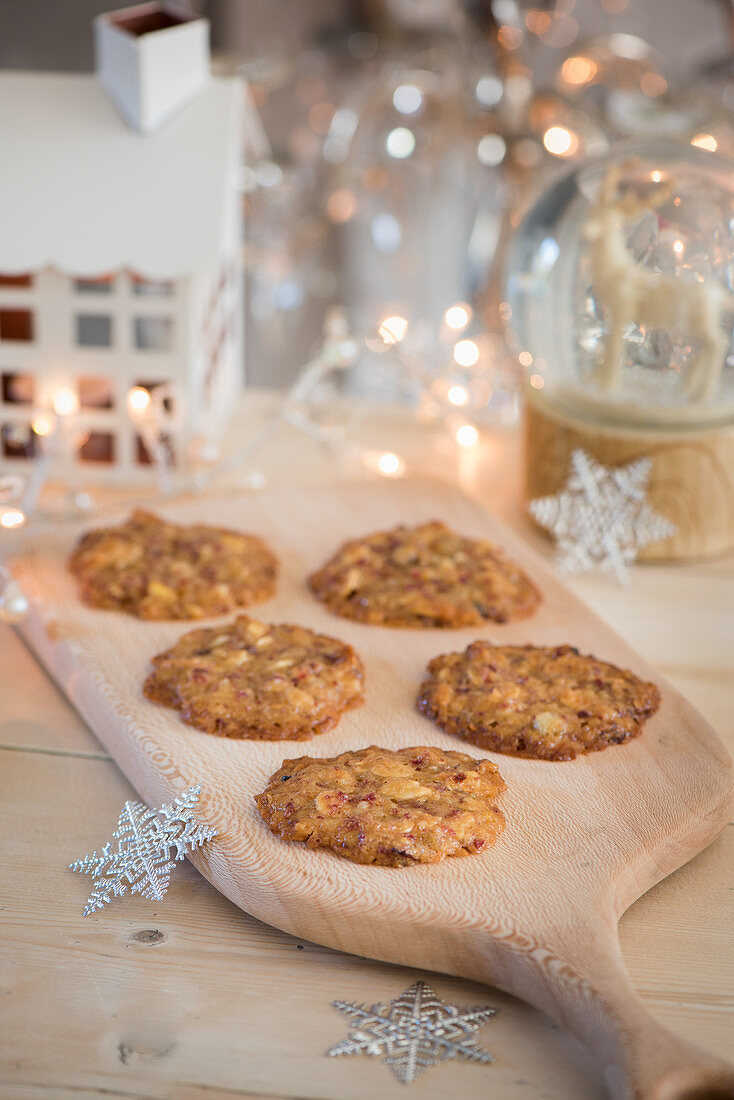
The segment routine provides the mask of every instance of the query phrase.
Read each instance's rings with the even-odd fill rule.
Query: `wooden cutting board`
[[[65,562],[80,529],[55,532],[12,564],[33,605],[21,632],[147,803],[159,805],[194,783],[202,783],[201,817],[219,829],[219,836],[192,860],[202,874],[237,906],[288,932],[344,951],[489,982],[531,1002],[569,1028],[596,1052],[613,1098],[653,1097],[657,1100],[734,1096],[734,1071],[667,1032],[649,1015],[630,987],[618,946],[617,919],[635,899],[710,843],[726,823],[732,803],[731,760],[710,726],[685,700],[563,585],[520,539],[449,486],[418,479],[307,491],[292,490],[168,505],[159,511],[172,520],[214,522],[265,536],[282,563],[277,597],[252,611],[263,620],[299,622],[352,643],[363,659],[367,675],[366,704],[345,716],[334,730],[307,743],[231,742],[185,727],[174,711],[149,703],[140,692],[151,659],[191,627],[181,623],[144,623],[121,613],[92,610],[80,604]],[[485,854],[412,868],[366,867],[280,839],[268,832],[252,801],[284,758],[306,754],[327,756],[371,744],[391,747],[433,744],[495,759],[509,787],[500,801],[508,823],[496,846]],[[500,643],[571,644],[659,683],[663,702],[638,740],[569,762],[540,762],[490,754],[447,736],[414,709],[416,694],[430,657],[463,648],[477,636]],[[467,630],[394,630],[335,618],[311,597],[304,580],[346,538],[394,525],[440,518],[465,535],[495,539],[531,574],[543,593],[543,604],[531,620]],[[79,880],[80,913],[88,882]],[[108,838],[90,837],[90,849]]]

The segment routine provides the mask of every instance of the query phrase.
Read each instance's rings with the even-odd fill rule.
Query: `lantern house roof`
[[[49,264],[77,277],[94,277],[125,268],[154,280],[173,280],[217,264],[223,250],[232,247],[235,173],[239,165],[244,87],[236,78],[211,78],[198,95],[157,131],[144,137],[129,128],[92,75],[27,72],[0,72],[0,143],[4,168],[0,175],[0,274],[29,274]]]

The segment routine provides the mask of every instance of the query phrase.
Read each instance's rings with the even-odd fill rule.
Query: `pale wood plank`
[[[16,857],[8,866],[5,904],[13,908],[14,920],[6,918],[4,984],[0,1087],[34,1099],[34,1093],[94,1095],[98,1087],[121,1097],[204,1096],[214,1073],[222,1088],[245,1094],[264,1088],[263,1096],[356,1097],[353,1079],[369,1068],[371,1086],[387,1097],[405,1095],[386,1069],[366,1060],[337,1062],[323,1058],[323,1050],[344,1034],[341,1018],[328,1007],[332,999],[386,1000],[415,980],[417,972],[368,962],[295,940],[242,914],[222,898],[187,864],[178,870],[164,904],[155,907],[136,898],[123,900],[92,919],[80,917],[86,881],[64,870],[66,860],[102,842],[130,787],[111,764],[9,754],[2,759],[2,801],[17,822]],[[726,966],[730,918],[715,894],[709,911],[700,888],[728,868],[732,844],[726,836],[639,901],[623,921],[623,940],[630,971],[656,1016],[724,1055],[730,1044],[730,981]],[[448,1000],[500,1005],[504,1012],[482,1032],[482,1039],[498,1058],[491,1070],[455,1066],[433,1071],[422,1080],[421,1095],[438,1098],[448,1088],[468,1099],[483,1096],[488,1085],[500,1096],[592,1097],[601,1093],[580,1048],[541,1015],[493,989],[451,979],[428,977]],[[192,1057],[165,1050],[169,1037],[185,1036]],[[32,787],[43,793],[34,805],[25,801],[24,791]],[[322,1083],[317,1091],[302,1088],[316,1073]],[[196,1062],[198,1081],[179,1077]],[[311,1024],[305,1029],[299,1015],[305,1004]],[[272,1016],[281,1021],[282,1032],[273,1035]],[[132,1047],[121,1062],[119,1044]]]
[[[0,687],[0,746],[97,756],[109,759],[107,752],[99,743],[81,717],[35,659],[15,631],[0,623],[0,669],[2,676]]]
[[[282,747],[266,743],[249,743],[244,749],[185,731],[174,717],[140,699],[139,686],[147,664],[144,642],[151,654],[181,631],[169,624],[139,624],[124,617],[91,612],[78,604],[64,563],[70,544],[68,537],[44,544],[43,551],[23,561],[21,575],[37,602],[29,636],[148,800],[167,796],[196,777],[217,791],[210,808],[223,827],[211,861],[197,858],[220,888],[264,919],[323,942],[387,960],[408,960],[440,971],[497,978],[566,1022],[572,1021],[606,1060],[611,1081],[615,1072],[611,1052],[618,1039],[638,1052],[627,1056],[639,1075],[659,1073],[669,1063],[698,1057],[646,1019],[624,983],[612,934],[604,948],[616,905],[627,903],[717,835],[729,787],[720,748],[704,723],[669,687],[645,737],[624,748],[555,768],[502,758],[503,772],[510,782],[505,801],[511,823],[523,821],[492,853],[492,860],[465,860],[432,874],[413,872],[414,891],[373,870],[371,876],[337,860],[329,863],[297,848],[279,844],[241,806],[282,758]],[[351,746],[350,733],[382,744],[455,743],[424,723],[410,706],[427,658],[447,645],[445,633],[425,631],[405,645],[405,633],[337,623],[306,595],[302,579],[342,539],[357,530],[438,514],[469,534],[487,534],[507,547],[541,585],[546,600],[531,621],[501,627],[506,640],[545,642],[567,640],[651,676],[660,677],[545,573],[523,545],[453,493],[424,482],[387,487],[333,489],[305,497],[301,492],[255,499],[211,499],[167,510],[180,518],[222,522],[238,510],[281,552],[285,570],[268,616],[295,618],[319,629],[338,629],[366,658],[369,691],[367,707],[342,722],[335,734],[319,739],[314,751]],[[596,1032],[585,1004],[586,990],[596,989],[594,1010],[609,1005]],[[659,1072],[642,1050],[652,1043],[661,1051]],[[573,805],[573,830],[563,807]]]
[[[733,1022],[726,963],[732,959],[731,932],[724,918],[730,909],[731,829],[708,850],[635,904],[623,919],[620,931],[631,975],[649,1006],[669,1027],[724,1055]],[[571,585],[651,662],[658,665],[697,704],[731,746],[734,685],[730,687],[734,594],[734,555],[676,568],[649,566],[636,568],[632,587],[626,592],[599,575],[582,578]],[[468,464],[450,441],[410,425],[405,418],[380,415],[361,433],[371,446],[400,451],[413,468],[450,478],[457,474],[463,486],[502,517],[547,559],[550,546],[528,523],[519,499],[519,443],[515,433],[487,435]],[[96,742],[34,662],[5,664],[7,628],[0,627],[0,729],[6,716],[7,699],[15,699],[12,721],[29,724],[12,728],[11,742],[43,751],[93,751]],[[202,937],[233,966],[234,943],[278,968],[292,938],[240,915],[196,876],[174,900],[175,881],[164,906],[181,904],[179,938],[193,953]],[[291,483],[332,484],[356,472],[294,432],[274,440],[257,464],[268,470],[269,485]],[[16,1051],[3,1050],[2,1059],[20,1056],[27,1071],[37,1055],[38,1037],[32,1019],[48,1020],[54,1049],[59,1014],[69,1011],[60,994],[46,1012],[46,982],[32,936],[23,943],[21,964],[36,980],[14,994],[30,1024]],[[122,1077],[84,1086],[74,1066],[74,1084],[67,1086],[48,1058],[43,1084],[31,1085],[32,1073],[11,1085],[0,1070],[1,1095],[18,1096],[127,1096],[128,1068],[118,1067]],[[302,1091],[277,1093],[271,1079],[259,1090],[242,1078],[230,1090],[211,1083],[172,1084],[144,1074],[139,1096],[180,1096],[182,1100],[243,1095],[243,1081],[251,1097],[302,1096]],[[319,977],[333,967],[350,977],[332,995],[369,1001],[360,984],[371,966],[381,976],[394,970],[308,945],[297,956],[310,955]],[[528,1010],[522,1006],[512,1025],[524,1039],[520,1064],[528,1083],[513,1082],[508,1096],[546,1096],[542,1059],[547,1055],[528,1026]],[[129,790],[118,777],[119,792],[101,798],[85,832],[74,845],[74,855],[103,840],[109,820]],[[14,774],[19,803],[36,800],[51,785],[57,799],[65,797],[64,782],[47,783],[38,756],[29,753],[27,772]],[[248,392],[231,437],[242,439],[278,397]],[[75,1028],[97,1048],[102,1041],[96,1002],[88,997],[74,1017]],[[52,982],[62,983],[75,958],[70,933],[50,972]],[[593,1095],[579,1078],[569,1077],[547,1096]],[[130,980],[131,997],[144,998],[144,984],[160,975],[140,965]],[[47,902],[44,892],[21,916],[31,930],[43,927],[42,907]],[[213,1018],[220,1019],[216,965],[204,992]],[[108,965],[102,946],[88,957],[91,974]],[[266,979],[262,1004],[278,1005],[288,991],[280,986],[272,999]],[[497,1052],[494,1036],[502,1016],[483,1032],[488,1046]],[[119,931],[120,939],[151,924],[142,920]],[[447,1091],[454,1088],[454,1069],[442,1070]],[[39,714],[35,706],[40,691],[50,695]],[[373,999],[385,999],[384,982],[378,980]],[[488,1000],[486,987],[476,987],[479,994],[466,1000]],[[305,990],[302,1001],[312,1010],[313,994]],[[415,971],[406,971],[400,989],[414,979]],[[280,1050],[271,1050],[272,1066],[280,1065]],[[78,888],[84,881],[70,874],[64,877]],[[67,809],[57,806],[55,816],[63,823]],[[45,861],[33,872],[45,876],[49,865]],[[367,1062],[361,1060],[352,1065],[357,1076]],[[226,1018],[221,1025],[236,1046]],[[87,1063],[87,1051],[80,1049],[80,1067]],[[667,891],[679,882],[684,884],[669,896]],[[4,901],[11,915],[15,900]],[[471,989],[468,983],[456,983],[459,990]],[[234,917],[224,920],[220,906]],[[579,1055],[573,1043],[569,1059]],[[243,482],[238,473],[228,483]]]
[[[455,1063],[430,1070],[420,1082],[421,1097],[438,1100],[450,1091],[469,1100],[495,1094],[511,1100],[540,1095],[559,1100],[572,1096],[603,1096],[592,1060],[575,1041],[540,1013],[491,987],[360,959],[300,941],[266,926],[236,909],[203,880],[188,862],[177,869],[165,902],[157,905],[128,896],[91,918],[80,917],[88,880],[65,870],[67,861],[104,842],[123,800],[134,793],[114,766],[105,762],[7,752],[0,757],[0,797],[16,825],[12,861],[6,861],[2,1019],[0,1030],[0,1094],[21,1097],[81,1095],[210,1100],[212,1096],[297,1097],[312,1100],[404,1099],[405,1089],[377,1059],[328,1059],[324,1050],[346,1035],[346,1021],[330,1007],[332,1000],[389,1001],[420,976],[432,983],[444,999],[464,1004],[491,1003],[503,1011],[481,1033],[481,1040],[497,1057],[489,1067]],[[33,804],[25,798],[28,790],[37,792]]]

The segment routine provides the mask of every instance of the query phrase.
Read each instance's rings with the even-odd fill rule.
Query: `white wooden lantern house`
[[[54,451],[54,475],[75,479],[136,481],[150,476],[152,455],[131,412],[130,391],[138,386],[155,395],[156,387],[170,386],[162,410],[164,438],[173,464],[181,464],[194,438],[217,441],[243,382],[240,205],[235,185],[242,131],[243,87],[237,80],[202,76],[200,67],[191,69],[198,86],[178,88],[179,103],[165,102],[159,127],[143,135],[125,121],[94,76],[26,72],[0,74],[0,144],[4,167],[0,175],[0,473],[21,472],[43,449],[47,432],[67,443]],[[172,35],[171,50],[156,50],[164,65],[174,63],[182,23],[202,23],[153,3],[104,17],[118,37],[128,37],[132,62],[148,37]]]

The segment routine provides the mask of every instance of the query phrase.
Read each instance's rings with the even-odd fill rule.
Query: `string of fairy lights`
[[[322,343],[314,357],[304,366],[267,423],[228,456],[212,464],[174,474],[174,458],[168,435],[171,425],[167,404],[173,395],[173,387],[132,387],[125,398],[128,414],[151,455],[157,473],[153,501],[161,502],[186,493],[201,494],[232,472],[243,471],[285,424],[332,448],[342,460],[345,454],[369,473],[387,478],[401,478],[407,471],[407,462],[397,451],[374,449],[351,438],[346,423],[321,424],[314,413],[316,394],[332,375],[347,375],[366,351],[374,354],[373,375],[383,372],[393,383],[398,378],[408,393],[435,392],[439,380],[417,367],[414,357],[400,352],[409,332],[408,320],[396,314],[385,318],[374,335],[366,338],[350,333],[343,309],[331,309],[326,316]],[[77,405],[73,391],[62,387],[54,393],[47,413],[38,413],[33,425],[44,446],[28,477],[17,475],[0,478],[0,528],[11,534],[32,522],[37,535],[45,526],[94,514],[95,518],[120,511],[121,501],[111,489],[105,493],[103,505],[84,492],[73,493],[73,509],[56,512],[39,511],[39,499],[47,481],[53,478],[53,459],[61,455],[68,458],[85,437],[75,424]],[[18,622],[27,612],[27,599],[7,569],[0,564],[0,622]],[[458,449],[475,448],[480,437],[476,426],[463,416],[448,424]],[[460,302],[446,310],[445,321],[448,329],[457,334],[471,322],[471,307]],[[469,367],[478,360],[478,351],[473,341],[462,337],[453,344],[454,362]],[[455,381],[444,389],[446,405],[459,411],[469,403],[469,392]],[[256,472],[244,480],[247,488],[261,488],[265,479]]]

